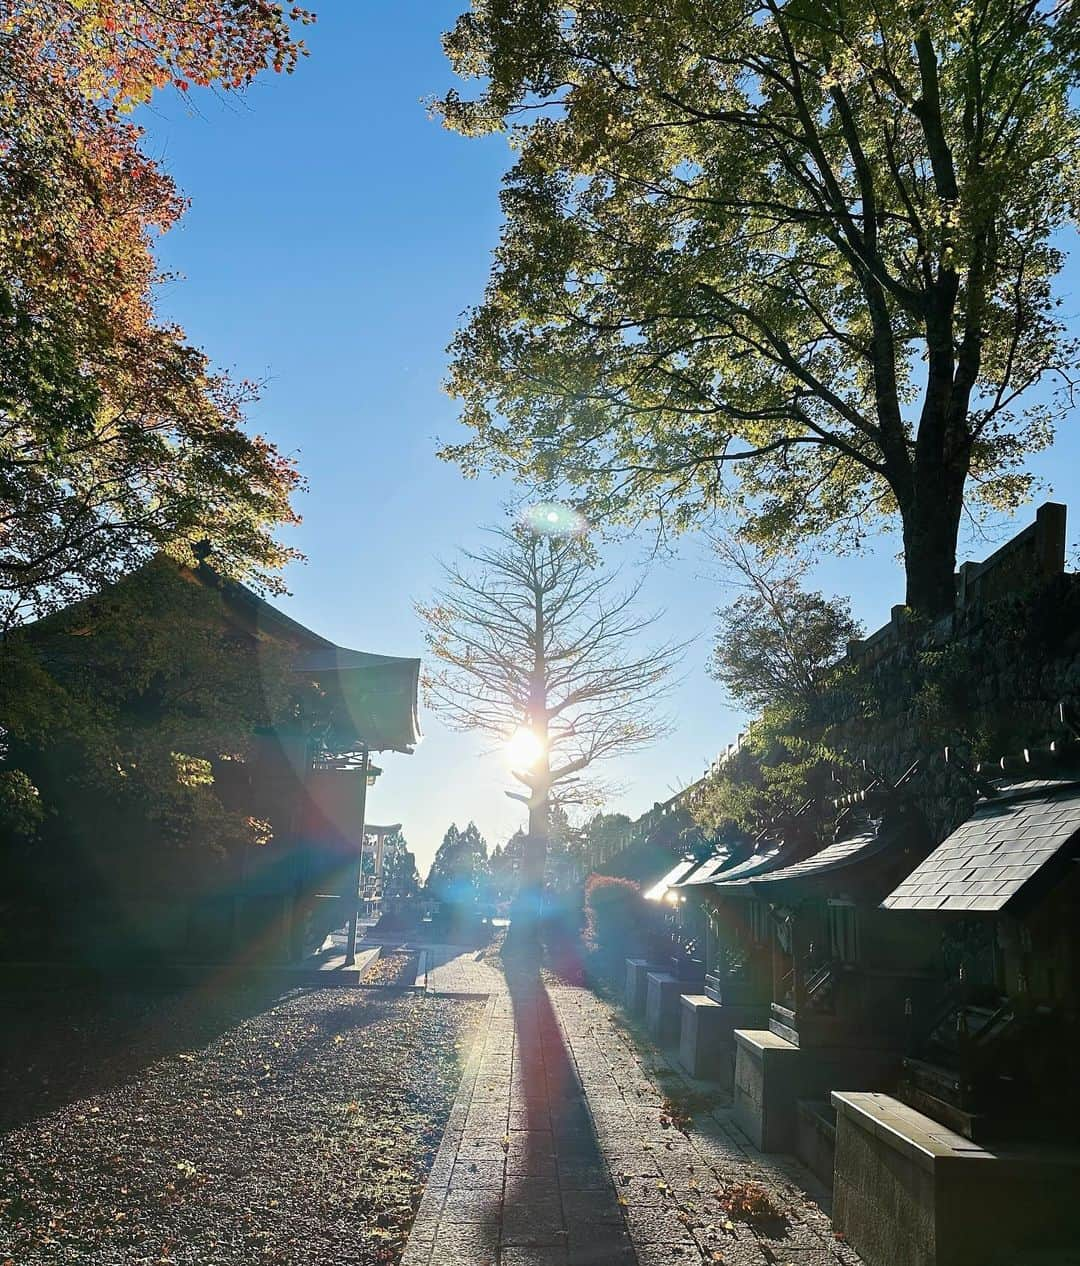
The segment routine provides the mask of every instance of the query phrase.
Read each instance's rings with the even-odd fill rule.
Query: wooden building
[[[78,769],[56,769],[51,785],[60,807],[54,810],[55,850],[9,849],[5,856],[6,896],[35,940],[35,956],[50,954],[104,968],[134,962],[237,961],[270,962],[297,960],[356,912],[368,787],[378,772],[370,761],[373,751],[411,753],[420,736],[417,711],[419,660],[361,652],[337,645],[281,612],[245,586],[220,577],[206,564],[187,570],[161,557],[124,582],[137,597],[126,606],[134,625],[124,635],[133,678],[138,678],[142,582],[157,602],[154,619],[168,623],[170,611],[197,607],[206,644],[221,644],[258,686],[264,662],[268,693],[272,671],[276,713],[241,743],[207,732],[200,753],[212,769],[212,792],[227,814],[264,825],[261,841],[244,846],[200,848],[198,837],[179,848],[163,847],[156,837],[153,818],[127,817],[123,833],[95,829],[92,820],[65,834],[62,794],[68,774],[77,779]],[[94,681],[96,622],[109,593],[18,632]],[[52,754],[45,751],[39,763],[48,775]],[[7,956],[27,953],[14,939]]]

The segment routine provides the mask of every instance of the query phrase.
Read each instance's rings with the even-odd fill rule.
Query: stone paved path
[[[489,999],[482,1031],[472,1051],[401,1266],[669,1266],[717,1261],[733,1266],[860,1266],[860,1258],[833,1237],[827,1215],[804,1193],[814,1180],[792,1164],[756,1153],[730,1122],[722,1105],[697,1118],[689,1137],[672,1126],[664,1109],[665,1091],[690,1086],[659,1053],[644,1059],[611,1007],[587,989],[539,984],[533,972],[510,973],[508,982],[490,968],[501,984]],[[760,1230],[728,1221],[715,1196],[720,1186],[751,1180],[766,1188],[783,1217]],[[449,959],[445,981],[455,981]]]
[[[463,950],[460,946],[446,945],[431,945],[421,951],[415,984],[432,992],[455,995],[490,995],[506,991],[506,982],[502,972],[477,959],[477,950]]]

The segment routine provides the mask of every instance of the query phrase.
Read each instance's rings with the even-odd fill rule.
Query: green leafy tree
[[[652,512],[685,527],[722,508],[738,513],[746,537],[775,550],[821,532],[857,544],[879,515],[902,529],[908,605],[927,617],[953,610],[957,533],[965,498],[1010,510],[1029,493],[1024,457],[1050,443],[1057,405],[1036,386],[1073,361],[1052,288],[1063,261],[1059,232],[1074,215],[1078,142],[1076,23],[1070,6],[1011,0],[877,2],[622,0],[476,0],[444,40],[453,68],[481,85],[470,100],[454,90],[438,105],[447,126],[470,135],[510,129],[517,159],[503,182],[505,225],[486,295],[455,340],[450,384],[473,436],[442,451],[472,472],[485,464],[532,481],[569,483],[603,515],[632,522]]]
[[[589,870],[597,870],[631,844],[634,834],[634,828],[631,819],[625,814],[596,813],[586,824],[584,830],[584,845],[586,864]]]
[[[513,897],[517,892],[521,867],[524,857],[524,832],[519,829],[510,838],[505,846],[496,845],[492,850],[489,860],[492,896],[493,900],[504,901]]]
[[[853,619],[848,601],[805,590],[800,583],[806,567],[761,565],[736,545],[720,541],[718,551],[737,574],[744,590],[734,602],[718,612],[718,627],[709,669],[734,701],[755,713],[776,705],[804,709],[818,696],[828,669],[843,655],[849,642],[862,634],[861,626]]]

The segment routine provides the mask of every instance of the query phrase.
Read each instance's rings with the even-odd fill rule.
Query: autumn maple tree
[[[444,41],[453,66],[476,90],[450,93],[438,106],[447,125],[467,134],[508,131],[516,157],[503,186],[504,229],[487,292],[456,339],[450,385],[472,434],[444,451],[472,471],[484,465],[579,491],[596,520],[660,513],[677,526],[695,525],[719,510],[739,519],[744,538],[774,550],[835,532],[855,543],[882,518],[902,531],[909,606],[930,618],[953,610],[957,533],[965,501],[1009,510],[1027,496],[1026,456],[1048,444],[1061,401],[1047,388],[1069,382],[1075,352],[1057,305],[1054,282],[1076,206],[1080,118],[1076,105],[1080,54],[1072,5],[1030,0],[844,0],[475,0]]]
[[[170,178],[147,154],[133,112],[162,90],[241,89],[265,69],[290,72],[304,51],[296,30],[312,19],[307,11],[259,0],[16,0],[0,5],[0,613],[8,621],[68,599],[128,569],[157,548],[189,561],[194,543],[209,541],[217,569],[274,587],[273,573],[290,554],[273,536],[274,525],[291,520],[290,497],[299,476],[269,442],[243,429],[243,410],[252,390],[216,372],[179,329],[154,318],[155,237],[175,224],[185,204]]]

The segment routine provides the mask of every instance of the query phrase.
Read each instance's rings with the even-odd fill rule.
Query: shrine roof
[[[1080,844],[1080,778],[1037,778],[999,786],[993,794],[980,799],[972,816],[948,836],[882,903],[886,908],[940,910],[952,912],[999,912],[1036,894],[1043,881],[1052,881],[1057,865],[1076,855]]]
[[[769,870],[756,876],[740,879],[734,882],[756,886],[802,880],[827,875],[854,866],[880,854],[894,842],[895,834],[881,829],[880,820],[874,820],[860,831],[826,846],[815,854],[790,864]]]
[[[682,859],[661,879],[644,892],[644,900],[657,901],[663,900],[668,890],[696,866],[697,862],[693,859]]]
[[[420,660],[353,650],[338,645],[286,615],[250,589],[238,582],[219,577],[204,565],[192,573],[195,579],[218,588],[226,605],[259,634],[275,637],[293,645],[292,672],[317,679],[320,686],[336,695],[335,718],[336,745],[343,750],[350,746],[378,751],[390,750],[410,753],[421,737],[418,710]]]
[[[714,875],[731,861],[731,853],[725,850],[707,859],[696,868],[687,873],[679,882],[682,885],[709,882]]]
[[[719,868],[706,876],[700,870],[687,880],[686,884],[709,884],[715,887],[727,887],[734,881],[761,873],[781,861],[788,850],[784,842],[770,842],[763,851],[755,853],[741,862],[726,870]]]

